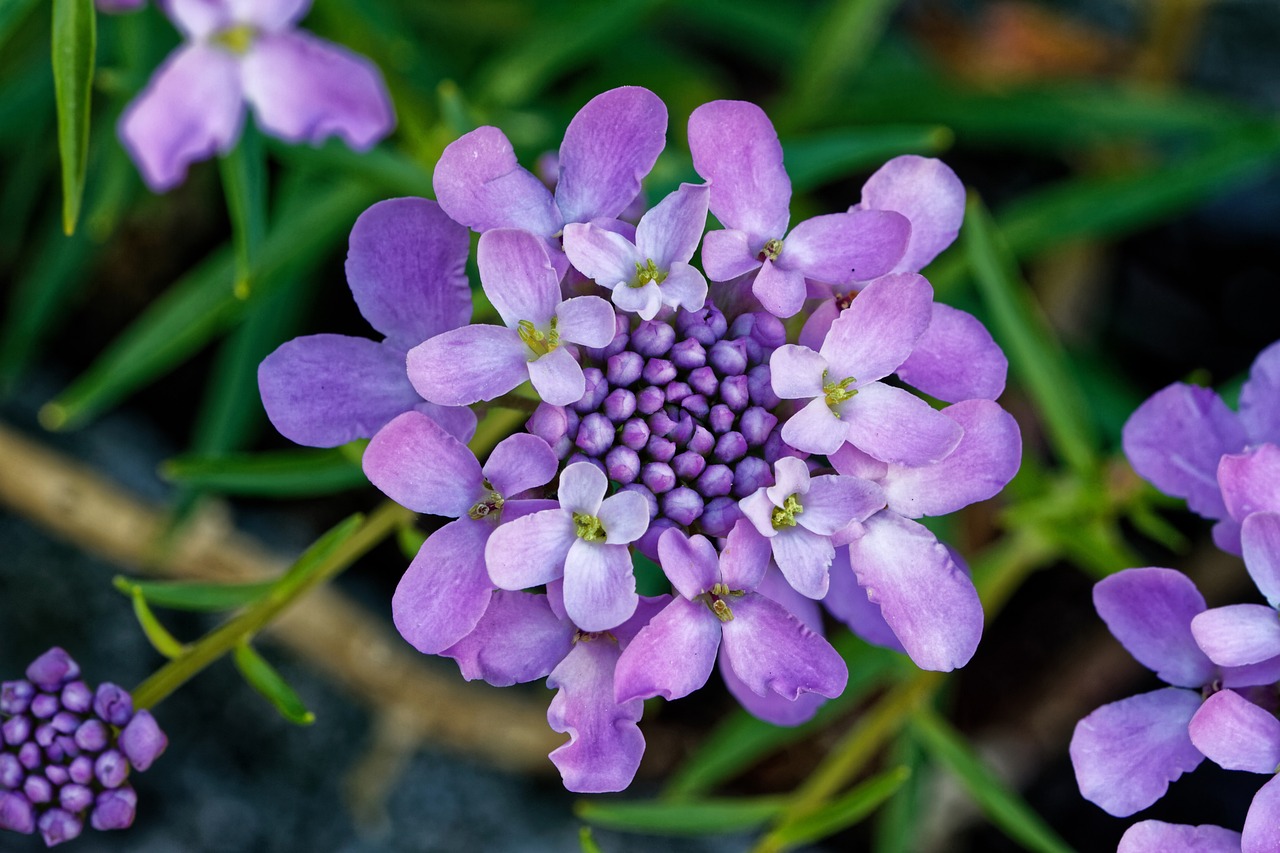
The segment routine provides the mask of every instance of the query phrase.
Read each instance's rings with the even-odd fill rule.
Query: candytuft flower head
[[[160,193],[181,183],[191,162],[232,150],[239,136],[246,104],[253,108],[260,129],[287,141],[317,144],[335,134],[353,148],[364,151],[391,131],[395,116],[382,76],[370,61],[342,47],[294,28],[310,7],[310,0],[255,0],[250,4],[229,0],[170,0],[160,6],[189,40],[161,65],[141,94],[126,108],[119,125],[120,137],[149,187]]]
[[[30,664],[24,680],[4,682],[0,689],[0,828],[27,834],[39,831],[48,847],[76,838],[86,823],[99,830],[124,829],[133,823],[137,796],[127,780],[131,770],[145,771],[164,750],[168,741],[148,710],[134,711],[128,692],[108,682],[93,689],[80,679],[79,665],[63,650],[55,646]]]

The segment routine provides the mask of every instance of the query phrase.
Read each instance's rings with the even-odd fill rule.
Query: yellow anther
[[[797,523],[795,516],[803,512],[803,508],[797,495],[793,494],[785,499],[783,506],[774,510],[771,517],[772,525],[775,530],[780,530],[785,527],[794,527]]]
[[[668,273],[658,269],[653,259],[647,259],[645,265],[636,262],[636,281],[630,286],[639,288],[651,282],[660,285],[667,278]]]
[[[776,261],[780,254],[783,248],[783,240],[774,238],[767,241],[758,255],[758,259],[762,261],[767,260]]]
[[[606,533],[598,517],[574,512],[573,517],[577,537],[590,542],[605,541]]]
[[[559,345],[559,335],[557,329],[557,318],[553,315],[550,321],[549,330],[545,333],[537,329],[531,321],[525,320],[518,321],[517,328],[519,337],[538,358],[555,350]]]

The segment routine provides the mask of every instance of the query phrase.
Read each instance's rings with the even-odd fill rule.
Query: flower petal
[[[685,263],[677,261],[672,264],[667,277],[659,288],[661,303],[674,309],[678,308],[692,312],[704,308],[708,293],[708,286],[705,278],[697,269]]]
[[[610,545],[627,545],[640,538],[648,529],[650,521],[650,510],[648,502],[641,494],[633,491],[621,491],[605,499],[602,503],[597,515],[606,533],[606,543]]]
[[[428,417],[417,412],[407,412],[395,418],[376,434],[365,451],[362,464],[366,474],[374,485],[398,503],[414,511],[454,518],[464,515],[481,495],[481,468],[470,450]]]
[[[883,616],[917,666],[923,669],[949,671],[967,663],[976,649],[982,632],[983,616],[982,607],[970,578],[955,562],[946,548],[924,526],[884,510],[865,521],[866,534],[848,544],[850,565],[871,602],[879,605]]]
[[[686,263],[691,260],[706,227],[710,188],[705,184],[682,183],[678,189],[667,196],[642,217],[636,229],[636,246],[643,259],[652,259],[660,270],[668,270],[674,262]]]
[[[719,573],[722,580],[731,590],[755,590],[763,581],[769,566],[771,551],[770,541],[759,534],[747,519],[739,519],[728,534],[719,558]]]
[[[1189,735],[1196,748],[1212,761],[1227,770],[1240,770],[1255,773],[1274,774],[1280,762],[1280,721],[1270,712],[1256,705],[1232,690],[1222,690],[1206,698],[1189,723]]]
[[[822,602],[830,613],[846,625],[861,638],[870,643],[904,653],[905,649],[884,618],[879,606],[869,600],[867,593],[858,583],[849,562],[848,547],[838,547],[829,573],[830,579],[828,593]]]
[[[954,241],[963,220],[966,198],[963,184],[951,169],[940,160],[912,155],[903,155],[888,161],[863,184],[860,209],[895,211],[905,216],[911,222],[910,239],[906,251],[894,270],[917,272]]]
[[[1270,345],[1257,356],[1251,368],[1249,377],[1242,387],[1239,400],[1239,416],[1251,443],[1263,443],[1280,444],[1280,341]]]
[[[1280,849],[1280,783],[1274,778],[1263,785],[1255,795],[1252,801],[1243,826],[1241,848],[1244,853],[1273,853]]]
[[[848,441],[871,456],[886,462],[917,466],[935,463],[943,459],[956,448],[963,434],[961,426],[919,398],[902,389],[878,382],[873,382],[858,389],[858,395],[842,407],[840,415],[846,425]]]
[[[619,654],[618,646],[604,638],[576,643],[565,658],[548,677],[547,687],[559,690],[548,708],[548,722],[553,731],[569,733],[570,741],[550,753],[550,758],[559,770],[566,788],[573,792],[592,793],[622,791],[632,782],[644,751],[644,739],[637,725],[644,709],[640,700],[619,704],[613,700],[614,671]]]
[[[599,94],[582,107],[568,125],[559,150],[559,174],[554,197],[566,223],[618,217],[640,192],[642,179],[649,173],[665,145],[667,110],[661,99],[643,87],[624,86]]]
[[[540,399],[547,404],[565,406],[580,400],[585,392],[585,376],[580,365],[567,348],[560,347],[528,363],[527,368],[529,378]]]
[[[1246,517],[1242,525],[1241,538],[1244,561],[1249,574],[1272,608],[1280,608],[1280,514],[1269,512],[1258,512]]]
[[[702,263],[708,278],[717,282],[724,282],[761,268],[761,262],[749,244],[749,236],[742,230],[712,230],[704,236],[702,246]]]
[[[783,238],[788,230],[791,184],[783,165],[783,151],[771,122],[761,108],[749,102],[721,100],[701,105],[689,116],[688,139],[695,170],[711,185],[709,209],[726,228],[745,231],[754,243]]]
[[[506,498],[548,483],[555,477],[558,467],[558,460],[548,444],[536,436],[525,433],[515,433],[496,445],[483,466],[483,476],[498,493]]]
[[[783,425],[780,438],[788,445],[806,453],[816,453],[830,456],[845,446],[848,435],[847,425],[833,412],[823,396],[817,396],[789,418]]]
[[[563,242],[565,254],[574,268],[598,284],[611,290],[626,285],[636,279],[638,264],[643,264],[644,260],[635,246],[621,234],[587,223],[572,223],[564,227]]]
[[[347,279],[361,314],[399,350],[406,351],[434,335],[466,325],[472,316],[472,299],[465,268],[470,246],[467,229],[450,219],[435,202],[417,198],[399,198],[376,203],[359,216],[352,230],[346,265]]]
[[[856,210],[849,212],[816,216],[798,223],[787,236],[777,264],[798,271],[807,277],[835,285],[843,285],[856,280],[870,280],[890,272],[902,257],[911,232],[911,225],[905,217],[897,213],[880,210]]]
[[[825,597],[828,587],[828,569],[834,556],[834,547],[829,536],[819,535],[798,526],[781,530],[770,540],[774,559],[790,585],[798,592],[805,596],[816,600]]]
[[[1113,816],[1126,817],[1151,805],[1163,796],[1169,783],[1197,767],[1204,759],[1187,734],[1187,726],[1200,704],[1200,695],[1194,691],[1171,687],[1133,696],[1102,706],[1080,721],[1075,728],[1069,750],[1081,795]]]
[[[1280,655],[1280,617],[1274,609],[1263,605],[1249,604],[1237,604],[1206,610],[1193,618],[1191,628],[1197,643],[1211,661],[1222,666],[1243,666],[1258,663]]]
[[[615,700],[620,703],[659,696],[669,700],[679,699],[701,688],[707,681],[714,665],[721,636],[721,622],[703,602],[675,598],[640,631],[621,654],[615,675]]]
[[[482,233],[477,250],[477,262],[484,290],[506,326],[514,329],[522,319],[542,328],[550,321],[561,301],[559,281],[542,240],[530,232],[517,228],[499,228]]]
[[[471,680],[480,679],[498,687],[531,681],[548,676],[573,648],[573,629],[554,614],[545,595],[499,590],[493,592],[488,608],[473,630],[458,642],[440,653],[457,661],[464,679]]]
[[[763,696],[757,694],[736,675],[724,655],[719,655],[718,668],[728,690],[746,711],[761,720],[780,726],[795,727],[811,720],[827,699],[816,693],[803,693],[794,700],[789,700],[776,693],[768,692]]]
[[[190,164],[230,150],[239,136],[244,113],[238,61],[226,51],[200,43],[183,46],[174,51],[154,73],[144,90],[125,109],[118,127],[121,140],[149,187],[156,192],[167,191],[182,182]]]
[[[823,381],[828,369],[827,359],[807,347],[787,344],[775,349],[769,360],[771,385],[776,395],[783,399],[807,399],[822,396],[824,392]]]
[[[236,22],[236,10],[228,0],[166,0],[163,9],[183,34],[193,39],[202,39],[217,31],[233,26]]]
[[[1167,823],[1155,820],[1147,820],[1132,825],[1120,840],[1116,853],[1168,853],[1172,851],[1183,851],[1187,853],[1241,853],[1241,834],[1215,825],[1205,825],[1193,826]]]
[[[410,350],[407,356],[407,372],[412,385],[422,397],[440,405],[452,406],[467,405],[501,396],[529,378],[529,349],[512,329],[494,325],[470,325],[434,336]]]
[[[296,23],[304,17],[311,7],[312,0],[223,0],[232,10],[232,17],[235,21],[252,25],[261,30],[278,30]]]
[[[803,273],[782,267],[770,260],[765,260],[752,283],[752,292],[766,311],[780,318],[788,318],[796,314],[803,305],[806,295],[806,286]]]
[[[858,387],[884,377],[895,371],[906,359],[931,322],[933,289],[924,278],[915,274],[901,274],[877,279],[856,295],[852,303],[832,324],[819,352],[830,364],[830,382],[848,377],[856,377]]]
[[[451,218],[477,232],[506,227],[522,228],[542,237],[549,237],[562,229],[563,221],[550,191],[536,176],[519,166],[510,142],[502,131],[494,127],[484,126],[465,134],[447,146],[437,162],[432,184],[440,205]]]
[[[503,589],[520,590],[544,584],[562,576],[566,558],[573,544],[578,541],[572,516],[561,508],[542,511],[503,523],[491,534],[485,549],[485,559],[490,577],[496,586]]]
[[[843,660],[824,638],[809,629],[777,603],[759,594],[749,593],[728,603],[734,617],[722,625],[724,654],[732,670],[754,692],[761,695],[771,692],[793,701],[802,693],[816,693],[831,698],[839,696],[847,684],[848,670]]]
[[[613,340],[617,330],[615,313],[607,301],[597,296],[588,295],[570,298],[559,304],[556,310],[557,328],[562,340],[588,347],[603,348]]]
[[[568,512],[594,516],[598,514],[608,488],[608,481],[606,475],[592,464],[584,462],[577,462],[567,466],[561,474],[558,486],[558,497],[561,507]]]
[[[1193,618],[1206,609],[1205,601],[1191,580],[1180,572],[1162,568],[1135,568],[1124,570],[1101,580],[1094,587],[1093,598],[1096,609],[1111,632],[1138,661],[1155,672],[1163,681],[1176,686],[1199,689],[1214,679],[1216,669],[1196,643],[1191,627]]]
[[[264,407],[275,429],[293,442],[314,447],[334,447],[359,438],[369,438],[395,416],[411,409],[422,400],[407,379],[403,354],[390,347],[367,339],[327,334],[300,337],[285,343],[264,359],[258,369],[258,384]]]
[[[1219,462],[1217,476],[1225,506],[1233,519],[1241,523],[1250,515],[1257,512],[1280,512],[1280,446],[1272,444],[1263,444],[1244,453],[1225,455]]]
[[[626,546],[589,542],[579,539],[570,547],[564,568],[564,606],[569,618],[583,631],[593,632],[606,631],[623,623],[635,612],[638,601],[630,551]]]
[[[795,457],[788,456],[780,459],[774,464],[775,484],[766,488],[766,493],[775,507],[782,507],[786,499],[793,495],[803,496],[808,493],[811,483],[810,473],[806,462]]]
[[[658,542],[659,563],[666,577],[685,599],[692,599],[709,590],[720,580],[719,557],[714,546],[706,537],[699,535],[688,537],[681,530],[672,528],[662,533]]]
[[[972,399],[994,400],[1003,393],[1007,376],[1008,360],[985,326],[970,314],[942,303],[935,302],[932,307],[930,323],[907,358],[897,369],[897,375],[904,381],[925,393],[947,402],[955,402]]]
[[[493,586],[485,567],[484,547],[494,526],[491,522],[464,517],[443,526],[428,537],[402,577],[392,598],[393,619],[402,637],[423,654],[438,654],[461,640],[474,629],[489,605]]]
[[[615,307],[621,311],[637,314],[642,320],[650,320],[655,317],[662,306],[662,296],[659,286],[654,282],[650,281],[638,287],[629,285],[618,286],[613,290],[611,300]]]

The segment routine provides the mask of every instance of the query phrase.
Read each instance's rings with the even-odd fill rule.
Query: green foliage
[[[315,722],[315,715],[307,709],[294,689],[280,676],[278,672],[245,641],[237,645],[233,653],[233,660],[238,670],[249,684],[275,707],[286,720],[297,725],[309,725]]]
[[[93,0],[52,0],[53,23],[52,56],[58,119],[58,146],[62,164],[63,208],[63,228],[67,235],[73,234],[78,220],[85,181],[89,149],[90,104],[97,45],[96,15]]]

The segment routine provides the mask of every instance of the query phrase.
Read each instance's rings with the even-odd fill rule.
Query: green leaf
[[[884,805],[877,815],[873,844],[873,853],[898,853],[919,848],[916,840],[919,829],[919,818],[925,808],[925,775],[920,772],[924,765],[924,756],[916,740],[908,735],[898,738],[887,758],[888,763],[906,766],[911,775]]]
[[[343,451],[333,448],[288,450],[257,453],[234,453],[222,455],[190,455],[171,458],[161,465],[161,474],[165,479],[203,490],[225,494],[278,498],[311,496],[334,493],[368,485],[368,481],[358,463],[353,463]]]
[[[1098,467],[1098,444],[1092,423],[1086,417],[1088,399],[1068,369],[1062,348],[1026,282],[1022,279],[1010,252],[997,231],[981,201],[974,195],[968,204],[963,243],[981,296],[992,320],[992,333],[1008,355],[1011,367],[1034,400],[1043,419],[1050,439],[1061,458],[1077,473],[1088,474]]]
[[[859,823],[899,790],[911,775],[910,768],[903,766],[885,772],[863,782],[818,811],[780,828],[776,833],[777,840],[789,845],[814,842],[828,837]]]
[[[308,578],[316,571],[324,568],[324,562],[360,529],[365,520],[363,514],[357,513],[348,517],[325,533],[310,546],[278,581],[273,594],[286,598],[292,597],[294,589],[307,583]]]
[[[58,123],[58,140],[62,169],[63,203],[63,225],[66,235],[73,235],[79,214],[87,170],[90,106],[96,49],[96,14],[93,0],[52,0],[52,60]]]
[[[319,146],[292,145],[273,139],[265,139],[267,146],[272,155],[284,163],[318,170],[335,171],[349,178],[360,180],[379,194],[409,195],[430,198],[434,198],[432,171],[415,160],[384,145],[362,153],[356,153],[339,140],[332,139]]]
[[[993,774],[951,726],[930,709],[922,708],[915,713],[910,722],[910,730],[931,757],[952,772],[995,826],[1027,849],[1041,853],[1073,853],[1072,849],[1031,809],[1021,797]]]
[[[243,642],[234,647],[233,658],[236,666],[248,683],[274,706],[285,719],[297,725],[309,725],[315,722],[315,714],[307,709],[296,692],[270,664],[256,652],[248,642]]]
[[[116,588],[127,595],[141,594],[148,605],[171,609],[204,612],[218,612],[236,609],[255,602],[274,586],[275,580],[240,583],[169,582],[137,581],[118,575],[113,582]]]
[[[151,611],[141,589],[133,585],[129,591],[135,615],[149,642],[161,654],[170,659],[175,659],[184,653],[185,649],[182,643],[172,636]]]
[[[787,800],[779,795],[750,798],[725,798],[674,802],[652,801],[579,800],[573,809],[579,818],[601,827],[656,835],[697,836],[748,831],[757,828],[777,815]]]
[[[934,155],[949,147],[953,138],[949,129],[939,126],[891,126],[832,131],[783,141],[787,169],[794,192],[806,192],[828,181],[871,169],[900,154]]]
[[[602,849],[594,839],[591,828],[587,826],[580,827],[579,838],[581,853],[603,853]]]
[[[232,226],[236,273],[234,287],[236,294],[242,299],[247,298],[251,288],[250,275],[252,261],[265,237],[267,225],[267,181],[265,153],[260,135],[251,125],[245,125],[235,149],[219,159],[220,173]]]

